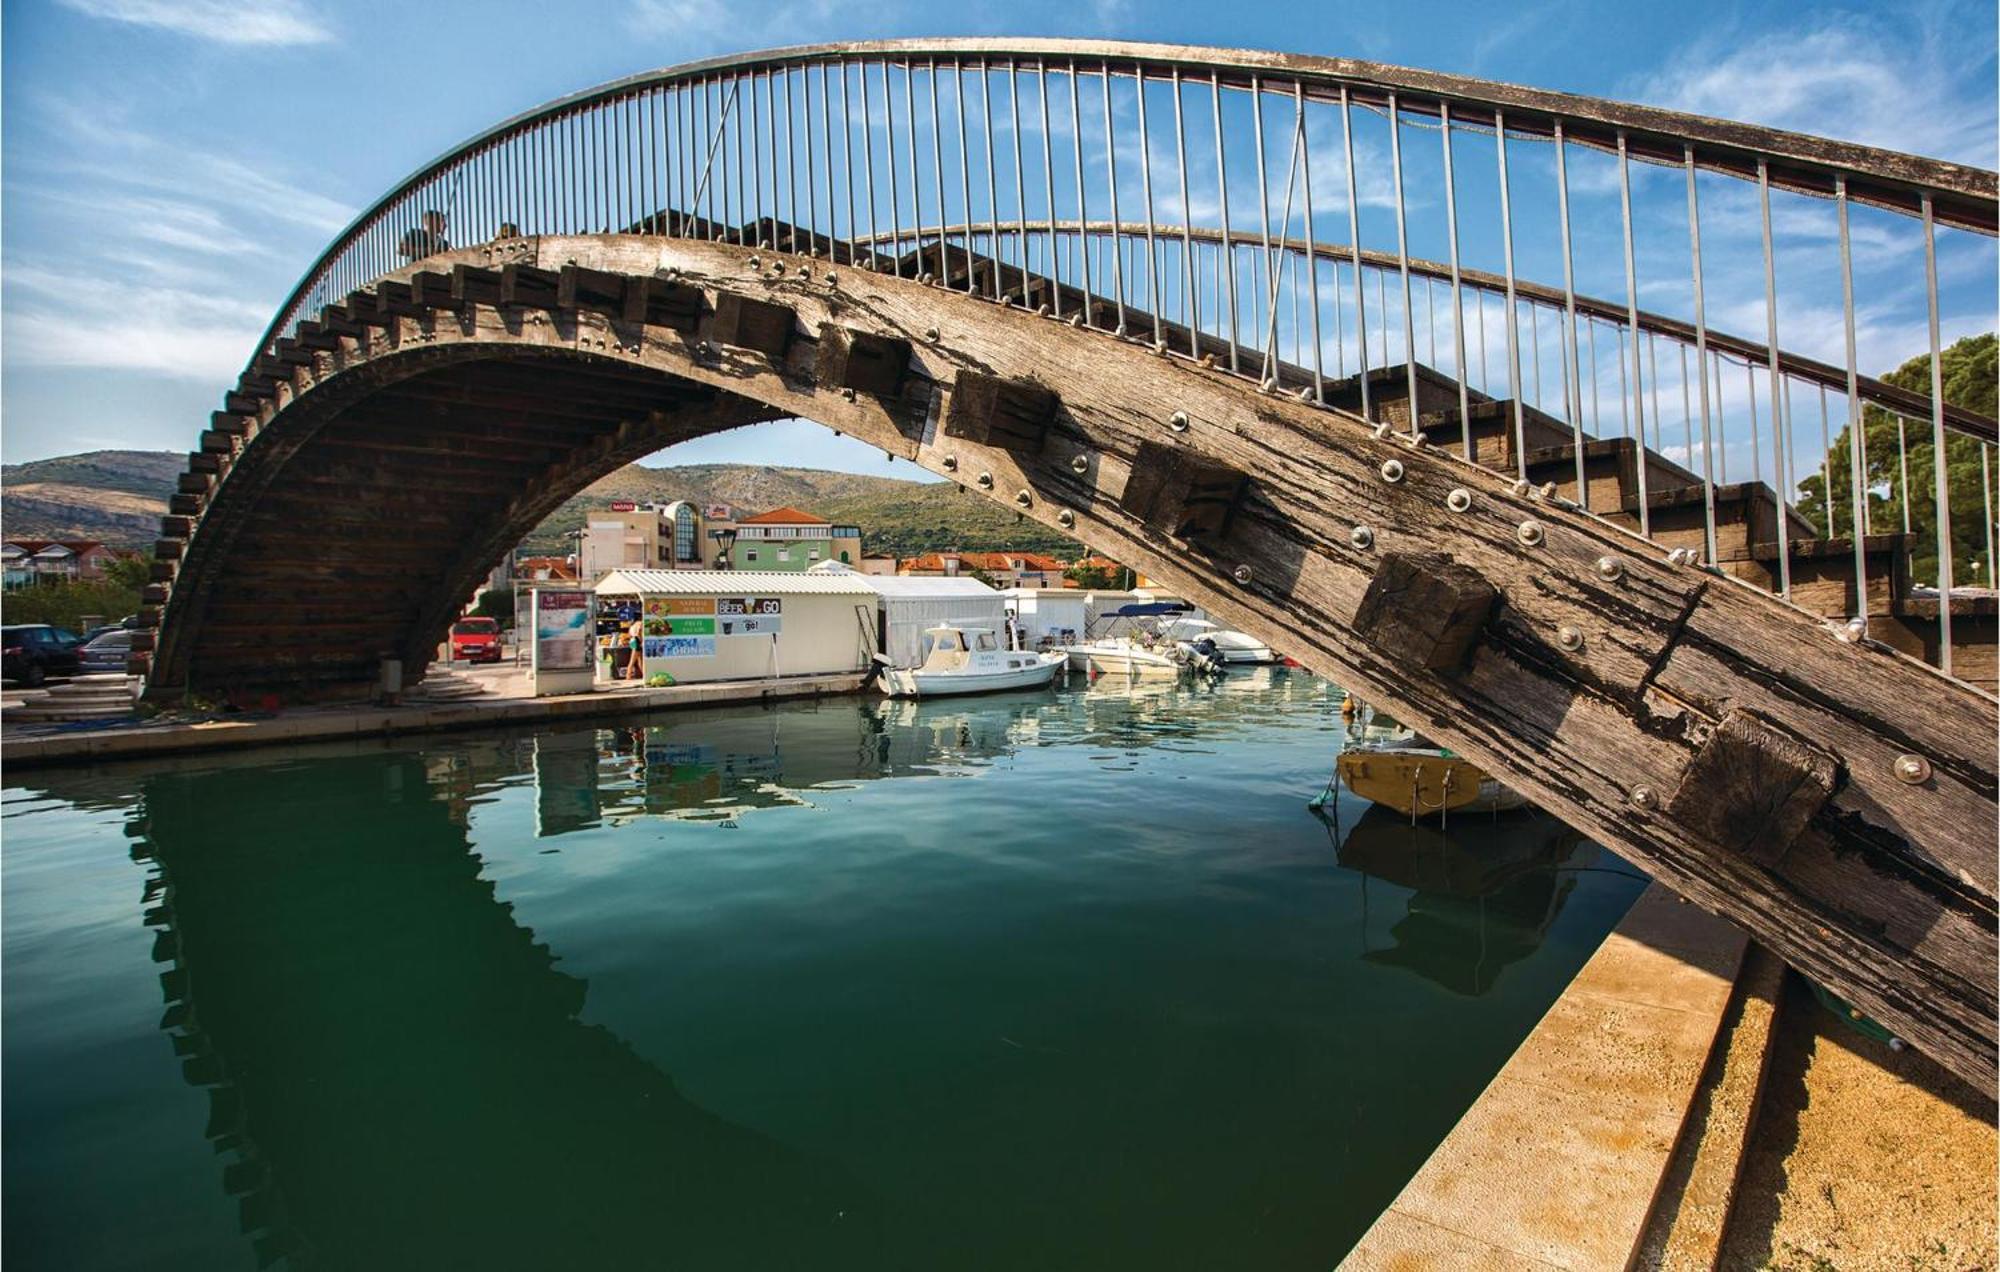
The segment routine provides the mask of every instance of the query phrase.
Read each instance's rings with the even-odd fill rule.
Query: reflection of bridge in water
[[[610,1030],[582,1022],[586,983],[555,969],[555,957],[493,894],[449,788],[416,756],[366,756],[261,770],[266,798],[295,812],[283,830],[233,815],[241,773],[159,774],[143,782],[144,830],[132,853],[154,867],[146,895],[167,1010],[162,1022],[188,1081],[209,1094],[207,1132],[261,1265],[286,1256],[298,1268],[658,1266],[873,1267],[880,1237],[870,1196],[837,1169],[701,1110]]]

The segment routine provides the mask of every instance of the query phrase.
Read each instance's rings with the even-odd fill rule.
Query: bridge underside
[[[377,370],[383,383],[359,399],[286,424],[301,435],[249,499],[218,501],[214,541],[208,528],[190,550],[189,576],[209,557],[218,558],[200,605],[200,638],[163,648],[154,683],[222,696],[352,697],[370,692],[385,657],[401,658],[409,675],[421,671],[462,602],[496,561],[564,500],[624,463],[695,436],[771,418],[775,412],[708,385],[567,352],[462,346],[448,362],[421,355]]]
[[[1744,923],[1762,940],[1973,1080],[1994,1077],[1995,955],[1993,700],[1874,643],[1843,643],[1816,617],[1681,559],[1603,519],[1446,450],[1297,399],[1150,346],[910,280],[725,244],[612,235],[513,240],[420,263],[329,309],[259,361],[205,437],[160,545],[154,600],[164,606],[149,688],[155,695],[309,685],[318,693],[366,692],[385,653],[421,665],[482,572],[562,500],[614,466],[702,433],[781,415],[814,419],[945,475],[1166,581],[1219,618],[1295,655],[1480,763],[1700,903]]]

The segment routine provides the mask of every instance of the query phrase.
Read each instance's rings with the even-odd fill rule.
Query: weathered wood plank
[[[1385,555],[1356,612],[1353,627],[1358,635],[1388,656],[1406,658],[1432,671],[1451,672],[1464,664],[1499,598],[1496,589],[1475,571],[1439,554],[1394,553]]]

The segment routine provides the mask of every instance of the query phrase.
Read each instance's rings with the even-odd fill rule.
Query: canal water
[[[195,761],[11,774],[4,785],[4,1253],[10,1269],[450,1268],[1327,1269],[1337,1262],[1501,1065],[1643,886],[1631,868],[1541,816],[1460,818],[1440,833],[1346,798],[1315,816],[1341,735],[1338,690],[1302,673],[1260,669],[1207,689],[1148,684],[917,703],[857,699],[672,713],[605,726],[457,735]]]

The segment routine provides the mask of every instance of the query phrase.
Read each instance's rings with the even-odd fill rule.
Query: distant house
[[[823,561],[835,561],[855,567],[862,561],[861,530],[856,526],[835,524],[797,508],[783,507],[737,520],[726,552],[730,568],[763,572],[802,572]]]
[[[574,558],[558,556],[530,556],[515,560],[513,568],[515,580],[533,582],[573,582],[579,579]]]
[[[104,578],[105,567],[121,555],[97,540],[71,540],[9,539],[0,544],[0,564],[4,564],[4,587],[13,589],[37,583],[87,581]]]
[[[925,554],[900,562],[897,574],[908,576],[955,577],[977,573],[989,579],[995,587],[1060,588],[1064,586],[1064,563],[1053,557],[1033,552],[944,552]]]

